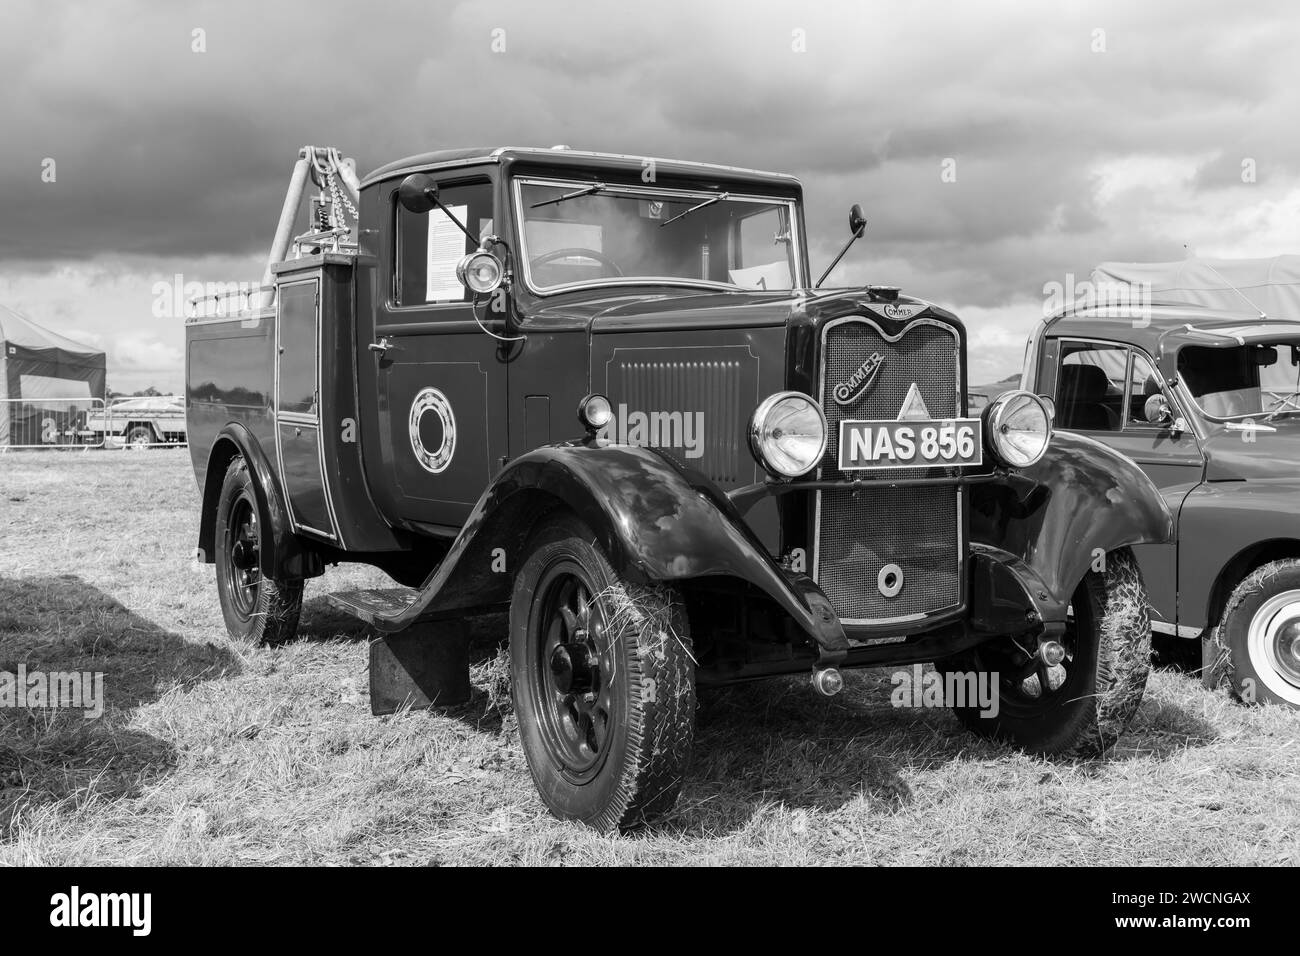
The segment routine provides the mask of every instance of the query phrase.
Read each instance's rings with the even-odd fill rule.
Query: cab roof
[[[1101,339],[1134,344],[1153,354],[1176,348],[1183,344],[1228,347],[1266,339],[1295,336],[1300,341],[1300,322],[1265,317],[1256,311],[1232,311],[1181,303],[1155,303],[1145,307],[1130,307],[1110,305],[1063,309],[1044,321],[1043,332],[1053,336]]]
[[[529,161],[547,165],[625,170],[640,175],[646,161],[654,162],[656,174],[689,178],[720,178],[744,184],[799,188],[799,180],[791,175],[709,163],[634,155],[577,150],[566,147],[471,147],[439,150],[416,155],[384,165],[370,173],[361,183],[362,188],[397,175],[460,166],[487,164],[509,164],[520,161]]]

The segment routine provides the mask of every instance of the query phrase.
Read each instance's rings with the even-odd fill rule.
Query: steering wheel
[[[593,260],[612,272],[618,277],[623,277],[624,273],[617,263],[601,252],[583,247],[565,247],[545,253],[530,260],[530,266],[543,265],[558,259],[570,257],[579,257]]]

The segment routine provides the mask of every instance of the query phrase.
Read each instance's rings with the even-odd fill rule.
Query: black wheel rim
[[[225,573],[225,583],[233,608],[243,618],[250,618],[256,608],[261,578],[259,559],[260,545],[256,511],[246,493],[235,500],[231,510],[225,541],[227,559]]]
[[[540,578],[530,618],[529,637],[536,654],[529,669],[532,696],[538,707],[538,727],[549,756],[564,775],[577,784],[594,778],[608,754],[615,714],[617,676],[607,613],[584,569],[568,559],[551,566]]]

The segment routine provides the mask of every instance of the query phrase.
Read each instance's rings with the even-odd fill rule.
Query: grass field
[[[658,863],[881,864],[1297,864],[1300,855],[1300,715],[1273,708],[1242,708],[1179,673],[1155,673],[1134,725],[1108,760],[1058,765],[976,741],[944,711],[892,708],[888,671],[854,673],[840,698],[819,699],[803,678],[703,694],[695,759],[675,814],[650,830],[628,837],[606,838],[550,818],[534,795],[509,702],[500,618],[476,623],[475,701],[459,711],[373,718],[367,705],[366,630],[327,609],[320,595],[343,585],[377,580],[373,572],[339,568],[308,584],[301,641],[280,649],[249,649],[227,640],[210,567],[193,565],[198,492],[184,450],[0,455],[0,669],[103,671],[108,708],[97,721],[73,712],[0,710],[0,864],[550,864]]]

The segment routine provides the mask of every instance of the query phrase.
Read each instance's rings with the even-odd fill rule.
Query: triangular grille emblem
[[[932,418],[918,388],[917,383],[913,382],[902,405],[897,420],[928,420]]]

